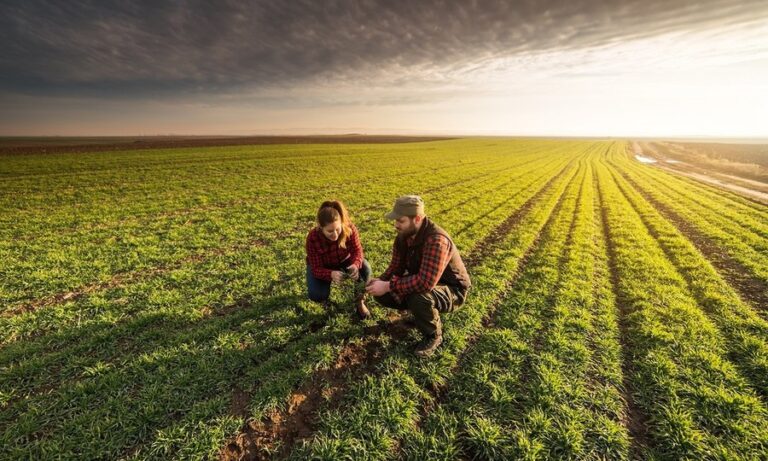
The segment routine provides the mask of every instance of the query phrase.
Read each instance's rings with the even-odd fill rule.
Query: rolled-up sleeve
[[[355,266],[356,268],[361,269],[362,267],[362,262],[364,258],[364,254],[362,246],[357,228],[353,225],[351,225],[351,232],[347,242],[347,248],[349,249],[351,262],[350,264]]]

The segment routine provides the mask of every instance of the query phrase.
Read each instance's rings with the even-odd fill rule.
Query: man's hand
[[[359,278],[359,270],[356,266],[352,265],[351,265],[347,267],[347,274],[352,280],[357,281]]]
[[[331,274],[331,278],[333,282],[337,283],[341,283],[344,279],[344,273],[340,271],[332,271]]]
[[[382,296],[390,291],[390,285],[388,281],[383,281],[377,278],[369,281],[366,286],[366,292],[375,296]]]

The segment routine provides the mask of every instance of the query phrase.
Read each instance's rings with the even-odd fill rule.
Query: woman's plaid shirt
[[[351,232],[346,242],[346,248],[341,248],[338,241],[331,241],[324,236],[320,228],[315,227],[308,233],[306,241],[306,260],[311,269],[313,276],[321,280],[331,281],[331,270],[337,270],[353,265],[360,270],[364,256],[358,231],[354,224],[350,223]]]

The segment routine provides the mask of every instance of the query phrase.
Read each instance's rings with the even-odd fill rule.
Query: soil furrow
[[[500,304],[504,301],[506,295],[515,285],[530,262],[531,255],[539,248],[542,237],[552,225],[553,218],[561,211],[565,190],[560,196],[545,224],[539,229],[529,247],[525,250],[518,263],[516,271],[506,282],[499,295],[492,302],[483,318],[482,323],[484,329],[494,327]],[[417,429],[433,409],[447,402],[447,395],[450,383],[428,388],[431,398],[423,404],[420,413],[420,417],[416,424]],[[449,376],[453,375],[455,371],[461,369],[464,363],[468,359],[470,351],[479,338],[479,334],[468,339],[466,348],[460,354],[456,364],[452,368]],[[518,224],[525,215],[520,215]],[[510,227],[510,232],[515,226]],[[563,175],[564,170],[558,176]]]
[[[629,338],[627,318],[630,313],[627,299],[619,289],[619,281],[616,263],[616,249],[610,235],[608,218],[602,190],[599,186],[599,180],[595,174],[594,183],[598,203],[597,207],[600,211],[600,218],[605,245],[608,255],[608,265],[612,289],[620,315],[618,320],[620,335],[619,339],[622,352],[622,396],[625,403],[626,413],[623,423],[629,432],[631,443],[630,452],[633,459],[643,459],[644,448],[649,446],[648,433],[648,418],[640,409],[633,395],[633,387],[631,379],[634,369],[628,354],[632,349]]]
[[[549,180],[530,198],[517,210],[486,236],[482,241],[478,243],[473,251],[466,259],[466,264],[468,268],[476,267],[497,249],[498,245],[503,239],[513,228],[519,224],[522,219],[539,200],[544,193],[551,187],[553,183],[565,173],[574,161],[571,161]]]
[[[653,197],[625,173],[616,168],[625,180],[668,221],[682,234],[707,258],[730,285],[736,288],[742,300],[748,303],[764,316],[768,314],[768,288],[761,281],[749,276],[749,271],[742,265],[725,252],[690,223],[677,214],[668,206]]]

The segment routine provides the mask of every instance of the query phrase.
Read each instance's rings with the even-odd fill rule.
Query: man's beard
[[[406,238],[410,237],[416,234],[417,232],[416,226],[412,224],[412,225],[407,228],[400,231],[398,231],[398,233],[401,237]]]

